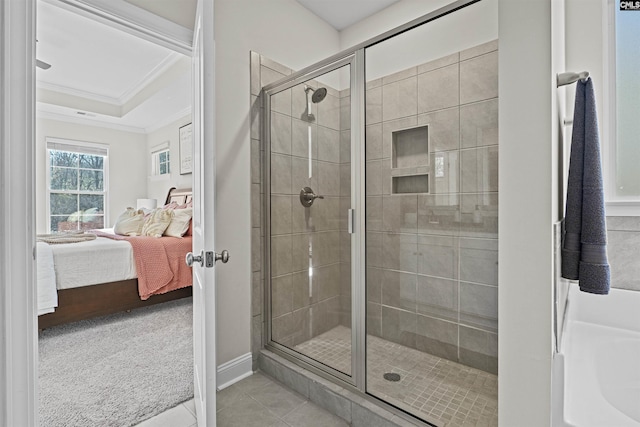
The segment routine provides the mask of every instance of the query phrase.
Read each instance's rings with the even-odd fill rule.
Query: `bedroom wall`
[[[47,229],[46,206],[46,137],[52,137],[98,143],[109,145],[109,200],[107,225],[112,226],[118,215],[129,206],[135,206],[136,199],[146,197],[147,191],[147,168],[141,159],[145,159],[147,155],[146,134],[132,133],[100,127],[89,126],[46,119],[36,119],[36,233],[45,233]]]
[[[337,31],[293,0],[274,0],[258,2],[251,0],[215,0],[216,70],[216,163],[218,180],[216,186],[216,250],[229,249],[232,261],[216,270],[217,305],[218,333],[217,356],[219,365],[251,352],[251,248],[252,230],[251,226],[250,135],[250,51],[254,51],[294,69],[300,69],[339,51],[339,36]],[[300,43],[301,37],[312,42],[313,48],[307,43]],[[253,233],[253,239],[260,239],[259,233]]]
[[[173,187],[180,188],[192,188],[192,174],[180,175],[179,150],[179,128],[191,122],[193,117],[189,114],[157,130],[146,135],[146,148],[147,198],[158,199],[158,207],[163,203],[169,188]],[[151,176],[151,153],[157,149],[155,148],[169,141],[170,155],[170,175],[164,176]]]

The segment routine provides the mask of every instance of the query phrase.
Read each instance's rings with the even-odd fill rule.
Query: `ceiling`
[[[38,5],[37,38],[37,58],[52,65],[48,70],[36,69],[37,109],[39,117],[70,121],[76,121],[137,132],[149,132],[188,113],[191,105],[190,60],[178,53],[47,2],[39,1]]]
[[[124,0],[128,3],[132,4],[155,14],[166,19],[191,30],[194,28],[194,21],[197,5],[197,0]]]
[[[36,76],[38,117],[110,127],[132,132],[149,133],[189,113],[191,103],[190,60],[183,55],[76,13],[49,0],[38,2],[37,39],[37,58],[52,65],[48,70],[37,69]],[[401,0],[295,0],[339,31]],[[193,28],[196,0],[117,0],[145,10],[189,29]]]
[[[401,0],[295,0],[328,23],[336,29],[340,31],[385,8]]]

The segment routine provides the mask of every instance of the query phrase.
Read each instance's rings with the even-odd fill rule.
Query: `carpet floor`
[[[193,397],[192,298],[187,298],[131,311],[56,327],[39,332],[39,407],[40,425],[47,427],[111,427],[132,426]]]

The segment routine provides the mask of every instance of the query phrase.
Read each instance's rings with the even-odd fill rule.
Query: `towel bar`
[[[569,72],[561,73],[557,74],[557,87],[567,85],[575,82],[581,80],[585,81],[589,76],[589,71],[583,71],[578,73],[574,72]]]

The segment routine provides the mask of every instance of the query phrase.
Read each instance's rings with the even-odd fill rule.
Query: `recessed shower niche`
[[[429,161],[429,125],[405,129],[399,130],[392,132],[392,152],[391,163],[392,184],[391,188],[393,194],[414,193],[429,193],[429,177],[428,173]]]
[[[429,154],[428,145],[429,127],[426,125],[417,127],[400,130],[392,132],[392,142],[393,146],[392,159],[392,168],[411,168],[429,165]]]

